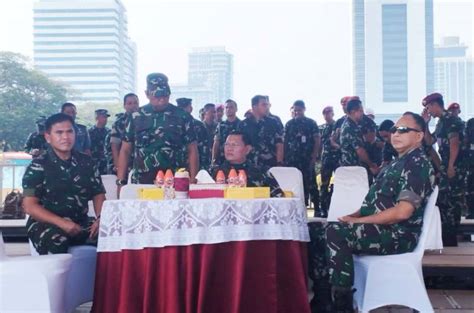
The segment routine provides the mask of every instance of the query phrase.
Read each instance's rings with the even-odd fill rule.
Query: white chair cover
[[[120,196],[120,200],[129,199],[138,199],[138,190],[141,188],[151,188],[155,185],[151,184],[128,184],[121,187]]]
[[[102,182],[106,191],[106,199],[109,200],[116,200],[117,198],[117,187],[116,182],[117,178],[116,175],[101,175]]]
[[[294,195],[296,197],[301,199],[304,204],[305,200],[304,193],[303,177],[301,172],[299,169],[292,167],[273,167],[268,170],[274,177],[277,181],[281,189],[285,191],[291,191]]]

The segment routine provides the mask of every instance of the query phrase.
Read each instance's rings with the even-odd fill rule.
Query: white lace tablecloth
[[[117,200],[105,201],[102,209],[98,245],[98,252],[112,252],[127,249],[140,249],[152,247],[179,246],[197,244],[210,244],[234,241],[265,240],[291,240],[309,242],[309,236],[307,224],[306,210],[300,199],[292,198],[283,198],[240,200],[210,198],[205,199],[165,200],[158,201],[142,200]]]

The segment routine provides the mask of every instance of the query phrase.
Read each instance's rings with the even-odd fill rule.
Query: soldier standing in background
[[[237,129],[239,124],[241,121],[236,115],[238,109],[237,104],[234,100],[228,99],[225,103],[225,110],[226,120],[219,123],[216,129],[216,133],[214,139],[213,147],[212,152],[212,163],[221,164],[225,160],[224,153],[224,144],[229,134]]]
[[[104,149],[104,146],[106,146],[106,138],[110,131],[106,126],[109,115],[107,110],[103,109],[99,109],[95,111],[95,115],[96,125],[92,127],[88,130],[91,143],[91,155],[94,163],[97,167],[101,175],[107,174],[107,161]]]
[[[46,117],[42,116],[36,120],[36,124],[37,130],[29,135],[27,140],[25,144],[24,151],[29,154],[34,158],[38,157],[40,155],[48,149],[48,145],[44,137],[45,125]]]
[[[71,116],[74,122],[75,141],[74,148],[76,151],[91,155],[91,143],[87,127],[81,124],[76,123],[77,110],[75,105],[69,102],[65,102],[61,107],[61,113],[67,114],[67,115]]]
[[[320,135],[317,123],[313,120],[305,116],[305,104],[302,100],[298,100],[293,103],[292,109],[295,117],[286,123],[284,131],[284,162],[286,166],[294,167],[298,169],[302,172],[304,185],[305,201],[307,205],[313,202],[315,213],[321,215],[319,208],[319,194],[316,182],[315,163],[319,159],[320,143]]]
[[[474,118],[472,118],[467,121],[466,126],[466,134],[465,138],[466,146],[466,151],[468,171],[467,176],[468,174],[467,181],[467,202],[468,206],[466,219],[474,219]]]

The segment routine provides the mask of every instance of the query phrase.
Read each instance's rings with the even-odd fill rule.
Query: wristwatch
[[[118,186],[122,186],[127,184],[127,180],[123,179],[124,180],[117,179],[116,181],[116,185]]]

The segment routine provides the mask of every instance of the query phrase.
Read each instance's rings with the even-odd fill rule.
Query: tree
[[[35,120],[40,116],[48,116],[58,111],[59,106],[66,101],[67,91],[64,86],[51,80],[40,72],[32,68],[27,58],[19,54],[0,51],[0,142],[4,141],[15,151],[21,151],[28,135],[36,129]]]

